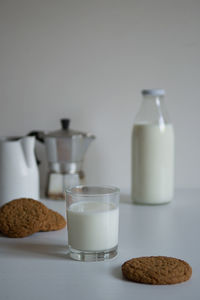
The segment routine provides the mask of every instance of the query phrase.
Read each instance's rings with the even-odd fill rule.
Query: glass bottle
[[[139,204],[160,204],[169,202],[172,200],[174,191],[174,133],[173,126],[169,119],[165,106],[165,90],[152,89],[150,90],[142,90],[143,100],[139,111],[135,119],[132,135],[132,202]]]

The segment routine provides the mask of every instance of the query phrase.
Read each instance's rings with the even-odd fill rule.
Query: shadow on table
[[[31,258],[35,258],[50,259],[63,260],[70,259],[68,253],[68,249],[66,245],[46,244],[41,243],[37,242],[32,243],[30,242],[17,241],[17,243],[13,243],[9,241],[7,243],[4,239],[3,243],[1,243],[0,252],[4,253],[4,255],[9,256],[11,256],[25,259],[26,258],[30,259]]]
[[[121,269],[121,265],[117,266],[116,266],[112,269],[111,273],[114,278],[121,280],[125,280],[125,279],[122,273]]]

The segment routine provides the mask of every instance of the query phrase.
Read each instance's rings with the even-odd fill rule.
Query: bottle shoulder
[[[150,99],[143,99],[142,104],[141,102],[140,108],[137,114],[136,115],[134,122],[136,124],[171,124],[171,121],[168,113],[166,108],[164,99],[156,98],[152,98]]]
[[[146,128],[146,127],[151,128],[172,128],[172,130],[174,126],[173,125],[171,122],[134,122],[133,127],[133,128],[137,127]]]
[[[175,137],[173,124],[172,123],[169,123],[165,124],[134,124],[133,128],[132,129],[132,137],[133,139],[138,137],[142,138],[147,137],[152,138],[156,136],[162,138],[166,137],[170,138],[174,140]]]
[[[134,123],[132,128],[133,132],[135,130],[160,130],[158,131],[171,130],[173,133],[174,131],[174,127],[172,123]]]

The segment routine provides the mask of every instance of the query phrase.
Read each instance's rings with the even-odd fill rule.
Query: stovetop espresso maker
[[[49,168],[47,184],[46,193],[46,197],[54,199],[65,199],[65,189],[68,187],[83,184],[85,184],[85,176],[82,168],[84,156],[90,144],[95,138],[95,136],[91,134],[73,130],[69,128],[70,123],[70,119],[61,119],[61,124],[62,128],[59,130],[51,132],[36,131],[32,132],[32,135],[35,135],[38,141],[45,143],[46,152],[48,163],[48,168]]]

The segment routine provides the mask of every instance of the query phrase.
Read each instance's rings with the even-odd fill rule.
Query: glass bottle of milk
[[[142,90],[143,100],[139,111],[135,119],[132,135],[132,202],[139,204],[160,204],[169,202],[172,200],[174,191],[174,133],[173,126],[168,117],[164,102],[165,92],[164,90],[153,89],[149,90]]]

